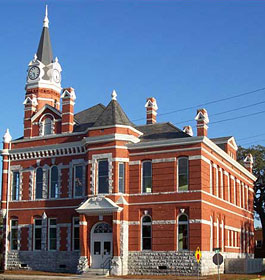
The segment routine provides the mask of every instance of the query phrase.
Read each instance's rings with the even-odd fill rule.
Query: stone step
[[[103,274],[103,269],[101,268],[102,269],[97,269],[89,268],[87,271],[82,274],[82,276],[108,276],[109,274],[109,273],[108,269],[104,269],[104,273]]]

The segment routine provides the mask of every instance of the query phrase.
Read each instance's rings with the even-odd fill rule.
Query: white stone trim
[[[129,161],[129,165],[140,165],[141,163],[141,161],[139,160],[135,161]]]
[[[176,160],[176,158],[174,157],[172,158],[168,158],[156,159],[152,159],[152,163],[158,163],[171,162],[175,162]]]
[[[161,225],[172,224],[176,224],[176,220],[152,220],[152,224],[155,225]]]
[[[204,156],[202,155],[195,155],[193,156],[189,156],[189,160],[202,160],[209,164],[211,164],[211,161]]]
[[[87,222],[85,221],[79,221],[79,225],[83,225],[86,226],[87,224]]]
[[[130,226],[135,225],[140,225],[140,221],[128,221],[128,225]]]

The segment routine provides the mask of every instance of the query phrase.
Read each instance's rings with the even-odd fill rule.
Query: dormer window
[[[39,123],[40,127],[40,129],[39,133],[41,136],[46,135],[50,135],[54,133],[54,120],[52,115],[48,114],[48,117],[47,115],[42,118]]]
[[[47,135],[52,134],[52,122],[50,118],[46,118],[44,121],[43,126],[43,135]]]

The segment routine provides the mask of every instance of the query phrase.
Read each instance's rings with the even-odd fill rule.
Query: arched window
[[[142,236],[142,250],[151,250],[152,248],[152,221],[151,217],[146,215],[142,217],[142,232],[141,230]]]
[[[112,229],[110,225],[106,223],[99,223],[101,224],[97,224],[94,230],[94,233],[112,233]]]
[[[58,170],[57,166],[53,166],[51,169],[50,178],[50,198],[58,198],[59,196],[58,178]]]
[[[189,174],[188,171],[188,158],[184,157],[178,159],[178,191],[187,191],[188,189],[189,180],[188,179]]]
[[[40,199],[43,198],[43,170],[41,167],[37,169],[36,174],[36,182],[35,197],[36,199]]]
[[[52,120],[50,118],[46,118],[43,123],[43,135],[47,135],[52,134]]]
[[[152,191],[152,162],[150,161],[144,161],[142,164],[142,192],[145,193],[151,193]]]
[[[188,216],[185,214],[181,214],[178,219],[178,250],[188,250],[189,248],[189,229]]]

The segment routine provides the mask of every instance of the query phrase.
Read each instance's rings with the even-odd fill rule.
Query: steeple
[[[39,43],[37,53],[30,62],[28,66],[28,73],[26,83],[26,95],[25,100],[28,96],[32,101],[34,97],[36,100],[36,106],[35,111],[38,112],[41,108],[47,104],[54,107],[58,110],[60,109],[60,103],[61,81],[61,73],[62,69],[59,63],[58,58],[53,59],[53,56],[49,31],[48,7],[46,6],[41,37]],[[26,102],[24,105],[27,106]]]
[[[43,28],[39,44],[37,52],[37,59],[43,63],[44,65],[48,65],[49,64],[53,61],[53,57],[51,44],[49,30],[49,29],[48,8],[46,4],[45,16],[43,22]]]

